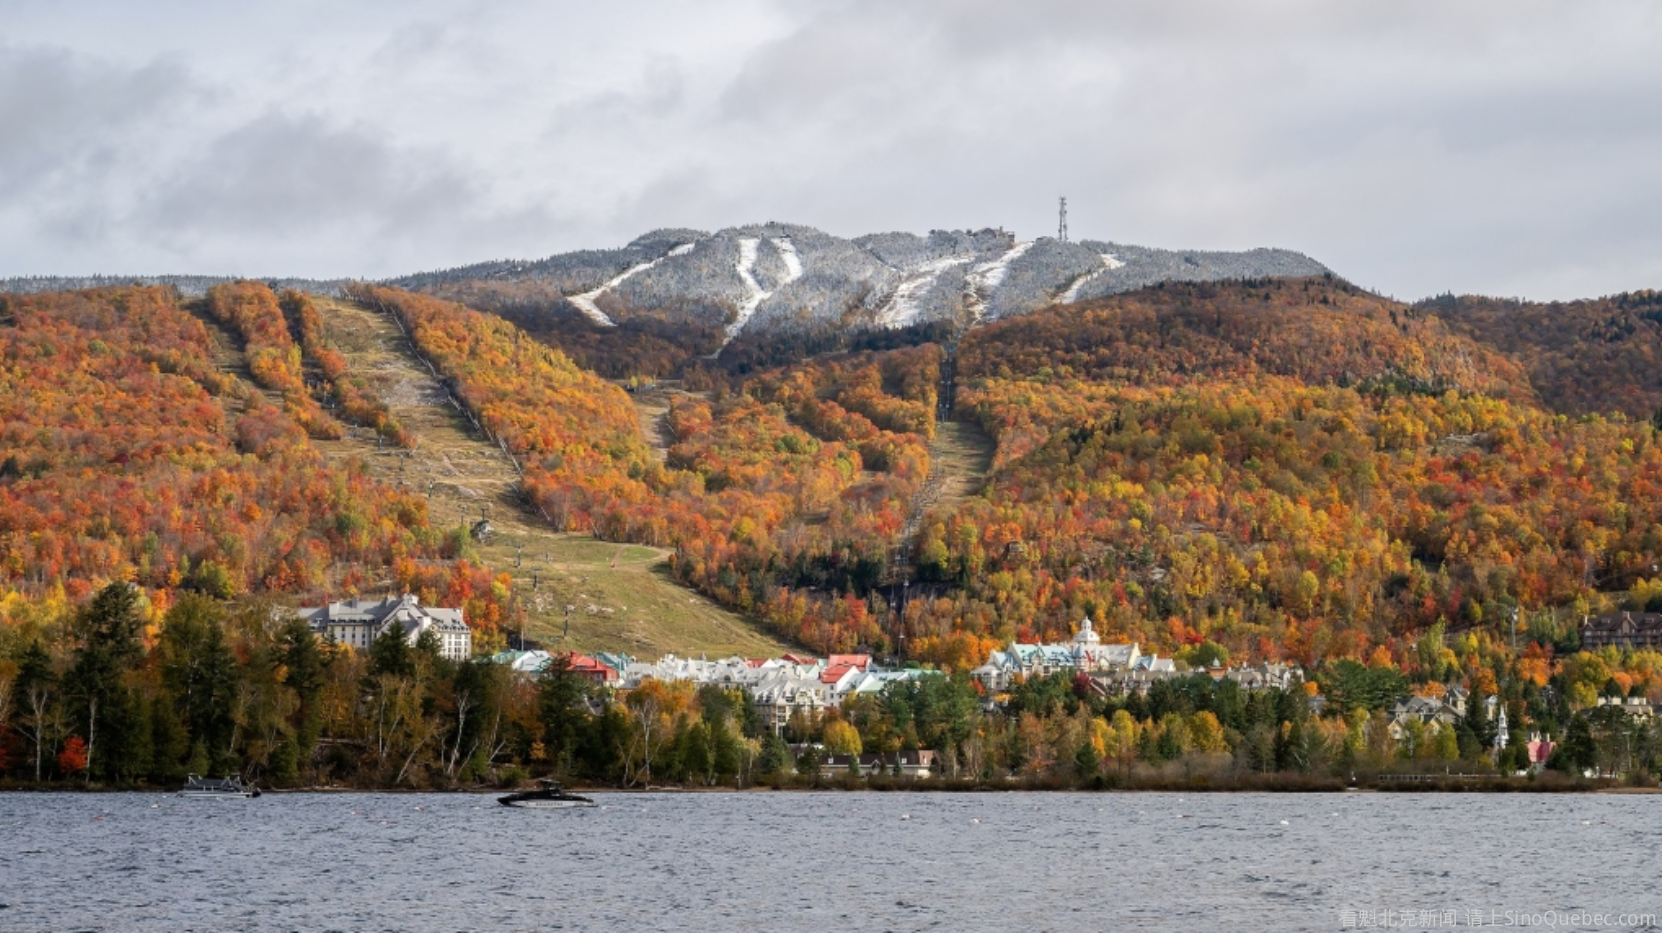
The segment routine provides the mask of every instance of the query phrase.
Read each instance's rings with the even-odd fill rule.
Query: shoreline
[[[1224,781],[1202,778],[1187,780],[1125,780],[1081,785],[1041,782],[994,783],[956,779],[764,782],[745,785],[651,785],[627,788],[600,784],[568,783],[570,791],[611,795],[738,793],[841,793],[846,792],[964,794],[1034,792],[1231,794],[1235,793],[1310,794],[1562,794],[1579,793],[1635,795],[1662,794],[1662,787],[1625,785],[1611,779],[1583,779],[1471,778],[1442,781],[1402,782],[1367,780],[1352,786],[1337,778],[1288,780],[1266,780]],[[530,786],[500,787],[477,785],[445,788],[310,786],[260,788],[261,795],[320,794],[421,794],[502,795]],[[146,786],[96,786],[46,784],[0,785],[0,795],[61,792],[175,795],[178,789]]]

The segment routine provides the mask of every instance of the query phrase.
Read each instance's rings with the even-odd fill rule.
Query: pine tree
[[[123,676],[141,655],[136,588],[125,582],[114,582],[101,589],[86,608],[78,614],[75,627],[82,641],[65,682],[74,704],[77,729],[85,732],[85,771],[89,779],[95,775],[117,777],[132,770],[127,757],[133,752],[133,699],[123,683]]]

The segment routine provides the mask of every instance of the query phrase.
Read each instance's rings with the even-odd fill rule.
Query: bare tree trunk
[[[93,757],[96,734],[96,725],[99,702],[97,695],[93,694],[89,699],[89,735],[86,748],[86,758],[85,769],[87,781],[90,782],[91,774],[94,761]]]
[[[463,692],[456,698],[457,713],[456,738],[451,750],[446,771],[447,777],[454,777],[460,754],[460,749],[468,713],[472,706],[471,693]]]
[[[412,744],[410,750],[404,759],[394,781],[394,785],[401,783],[417,755],[438,732],[438,728],[433,721],[424,718],[418,721],[422,731]]]
[[[487,750],[487,764],[492,763],[506,750],[508,745],[507,740],[502,738],[500,733],[501,709],[499,705],[495,716],[492,721],[492,725],[489,735],[489,739],[483,744]]]
[[[29,689],[28,700],[31,710],[31,731],[35,749],[35,780],[38,784],[42,779],[42,758],[46,732],[46,716],[50,692],[38,684]]]
[[[412,747],[408,755],[406,756],[394,781],[394,785],[401,783],[414,758],[421,748],[424,743],[419,743]]]
[[[235,762],[235,753],[241,733],[248,719],[248,712],[250,704],[250,688],[245,684],[238,687],[236,699],[236,707],[232,719],[233,726],[227,750],[227,760]]]

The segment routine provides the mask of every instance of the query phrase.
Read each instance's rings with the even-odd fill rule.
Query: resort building
[[[364,652],[379,637],[396,627],[413,646],[423,634],[430,631],[438,635],[441,657],[459,661],[467,660],[472,655],[472,636],[460,608],[423,607],[414,595],[406,594],[399,598],[339,601],[320,607],[302,607],[294,612],[319,636]]]
[[[1619,613],[1585,617],[1580,633],[1580,648],[1589,651],[1612,646],[1625,649],[1662,647],[1662,613],[1636,612]]]
[[[1018,680],[1047,676],[1059,671],[1108,672],[1130,672],[1151,656],[1141,654],[1138,643],[1120,644],[1104,644],[1094,629],[1094,623],[1086,616],[1071,641],[1064,643],[1011,643],[1007,650],[992,652],[987,663],[973,671],[972,675],[991,693],[1002,693]]]

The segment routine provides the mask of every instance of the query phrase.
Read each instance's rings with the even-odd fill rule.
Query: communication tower
[[[1067,200],[1065,196],[1059,197],[1059,217],[1058,240],[1064,243],[1068,241],[1067,220]]]

